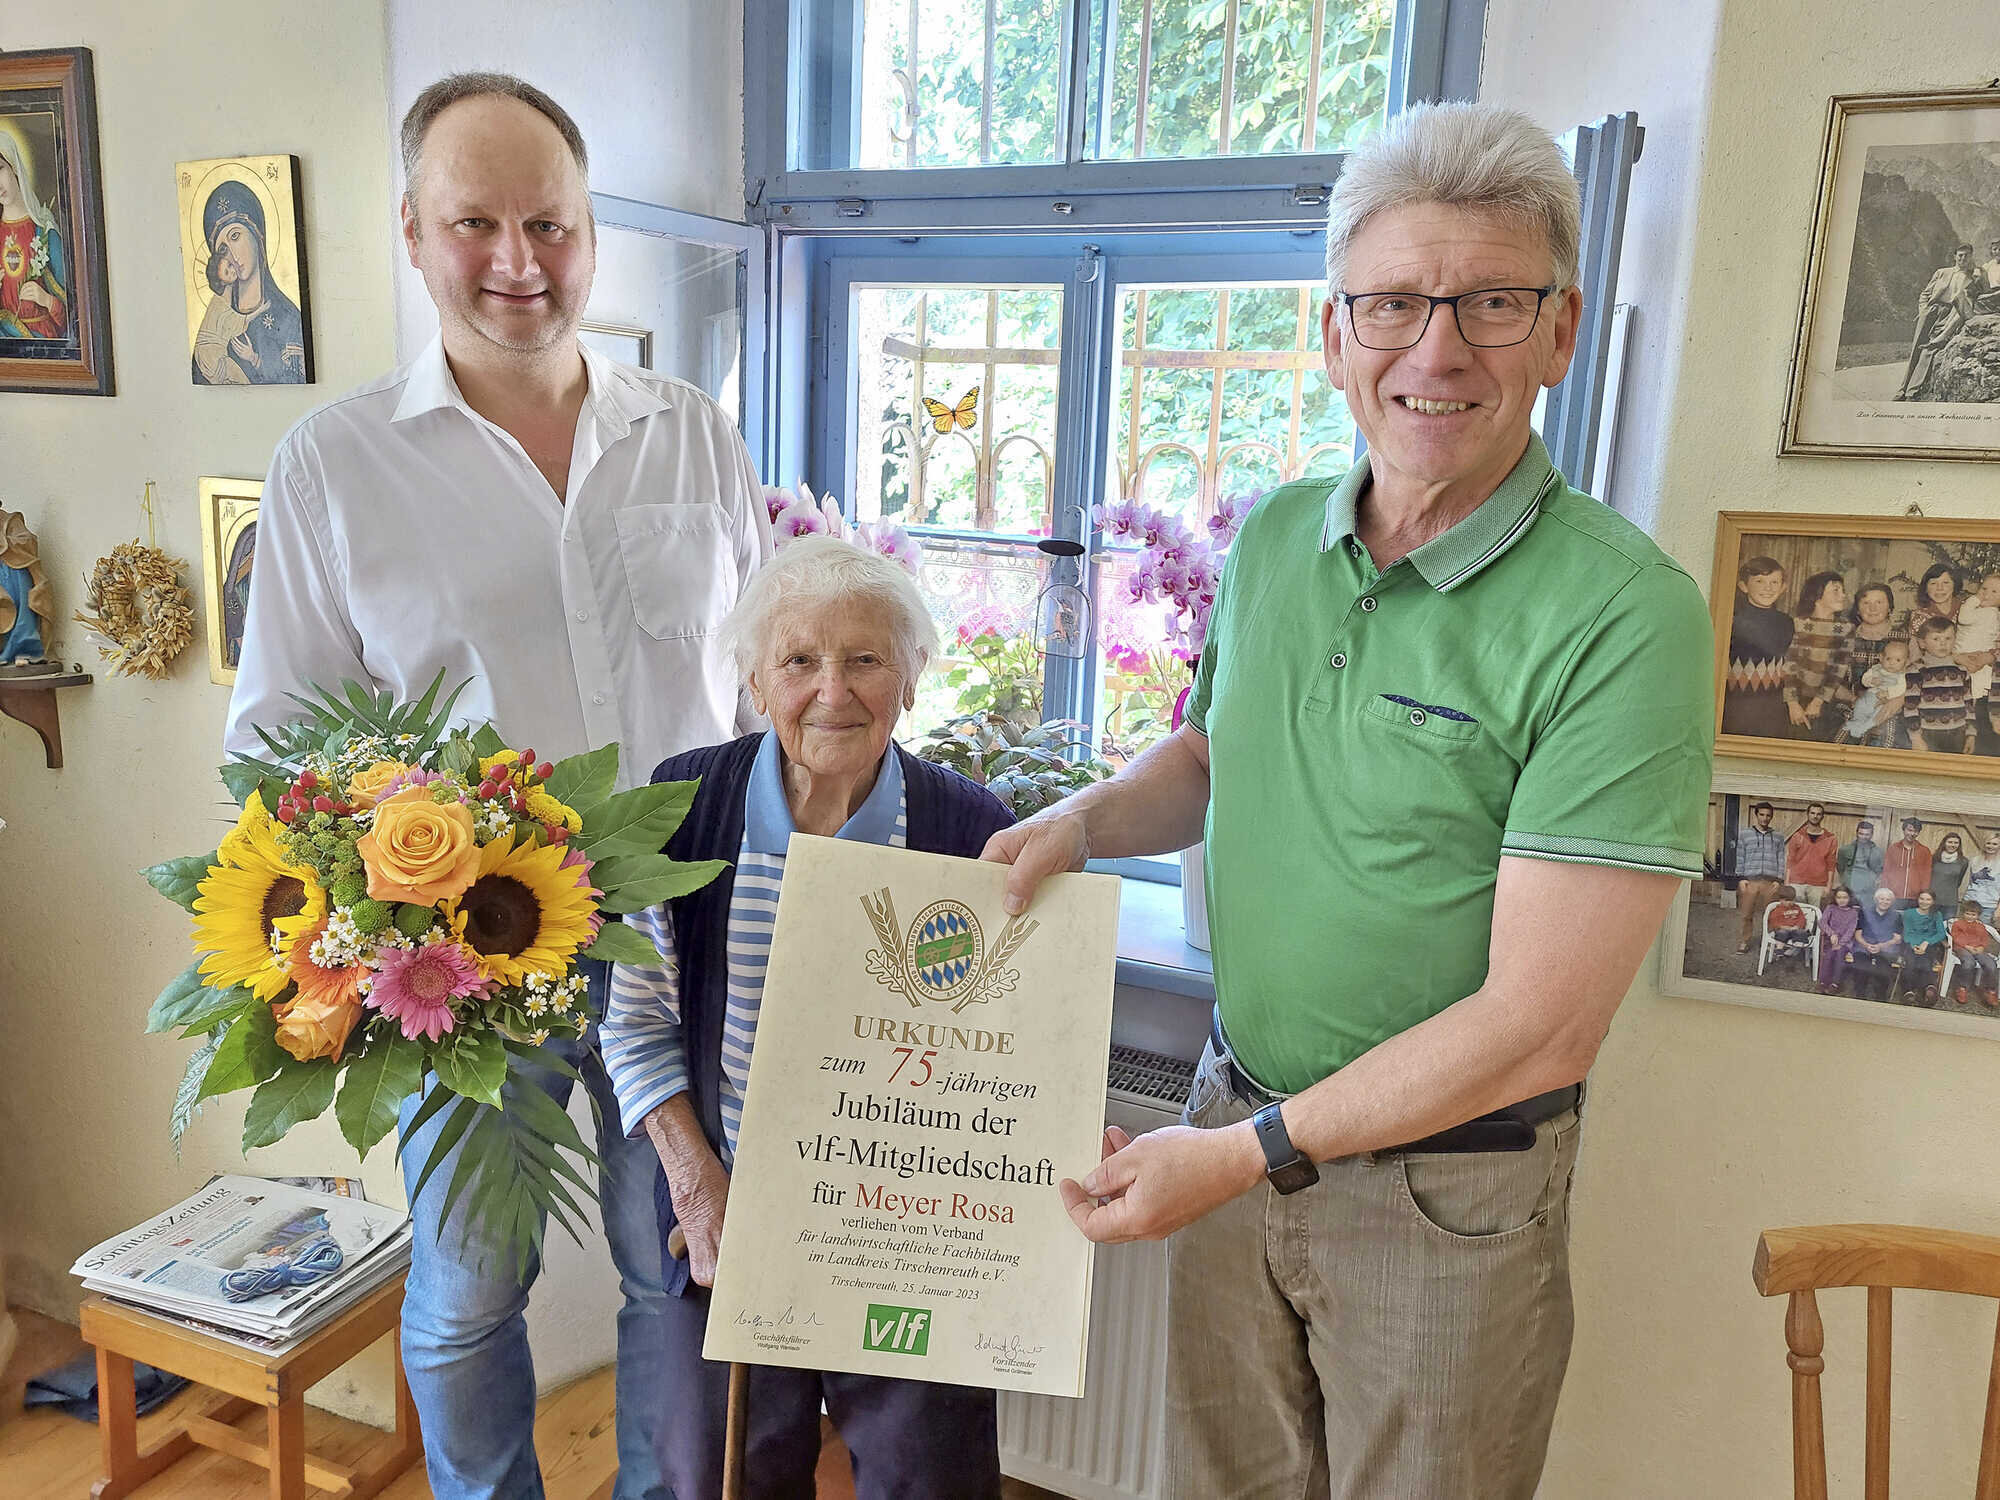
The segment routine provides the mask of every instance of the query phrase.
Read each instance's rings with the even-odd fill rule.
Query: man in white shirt
[[[460,74],[427,88],[403,121],[403,237],[440,313],[441,336],[410,364],[306,416],[278,445],[260,507],[258,555],[226,747],[255,753],[256,731],[296,713],[286,694],[351,679],[409,700],[441,672],[463,719],[492,719],[509,742],[553,760],[617,740],[622,747],[620,786],[643,784],[666,756],[740,734],[756,722],[711,634],[772,546],[762,489],[739,435],[707,395],[682,382],[617,365],[580,346],[576,333],[595,274],[595,242],[581,133],[555,101],[508,75]],[[439,1500],[542,1495],[533,1445],[534,1378],[523,1318],[529,1286],[467,1248],[456,1220],[438,1238],[435,1216],[451,1171],[447,1163],[412,1210],[418,1225],[403,1321],[404,1360],[423,1426],[429,1481]],[[583,1042],[549,1047],[580,1072],[600,1104],[603,1220],[626,1299],[619,1321],[617,1500],[665,1500],[655,1428],[665,1401],[658,1316],[665,1289],[653,1194],[659,1166],[648,1142],[625,1140],[593,1034]],[[426,1162],[442,1117],[402,1143],[406,1181]],[[550,1072],[546,1091],[566,1102],[569,1082]]]

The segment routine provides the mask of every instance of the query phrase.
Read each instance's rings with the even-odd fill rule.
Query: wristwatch
[[[1320,1178],[1315,1164],[1296,1149],[1287,1132],[1278,1102],[1262,1107],[1252,1116],[1252,1123],[1267,1163],[1267,1180],[1280,1195],[1288,1195],[1315,1184]]]

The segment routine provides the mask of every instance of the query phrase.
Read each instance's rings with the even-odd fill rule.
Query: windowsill
[[[1186,943],[1180,886],[1122,876],[1116,981],[1121,984],[1212,1000],[1214,991],[1211,955]]]

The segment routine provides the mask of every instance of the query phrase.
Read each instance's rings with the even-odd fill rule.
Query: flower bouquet
[[[440,1224],[464,1196],[474,1234],[524,1267],[551,1216],[576,1238],[577,1196],[596,1197],[578,1162],[596,1165],[566,1112],[535,1086],[501,1092],[511,1073],[530,1067],[576,1076],[564,1061],[538,1049],[551,1037],[579,1037],[590,1023],[581,959],[656,963],[652,943],[614,917],[702,887],[723,862],[678,863],[659,852],[690,806],[694,783],[665,783],[616,792],[616,744],[552,764],[506,744],[491,726],[446,730],[457,691],[438,703],[442,674],[414,704],[352,684],[295,698],[304,716],[260,734],[270,759],[240,756],[220,773],[241,811],[214,853],[169,860],[144,872],[154,888],[192,913],[195,959],[153,1002],[146,1029],[200,1039],[177,1093],[170,1126],[176,1147],[203,1100],[252,1088],[242,1145],[265,1146],[330,1108],[354,1150],[364,1155],[396,1124],[402,1103],[431,1083],[409,1130],[445,1113],[435,1146],[409,1190],[412,1201],[455,1145],[463,1155],[448,1184]]]

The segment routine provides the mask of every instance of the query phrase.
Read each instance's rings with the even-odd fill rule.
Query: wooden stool
[[[375,1494],[422,1455],[418,1419],[404,1374],[398,1330],[405,1283],[400,1275],[285,1352],[271,1355],[209,1337],[110,1299],[92,1295],[81,1304],[81,1336],[96,1348],[103,1475],[92,1488],[93,1500],[118,1500],[200,1445],[267,1468],[271,1500],[303,1500],[308,1482],[347,1500],[362,1500]],[[382,1440],[362,1464],[351,1466],[315,1459],[304,1450],[304,1396],[307,1389],[384,1335],[395,1336],[396,1425],[393,1435]],[[225,1394],[221,1400],[142,1454],[137,1447],[133,1362],[148,1363]],[[267,1440],[261,1443],[229,1424],[260,1405],[267,1411]]]

